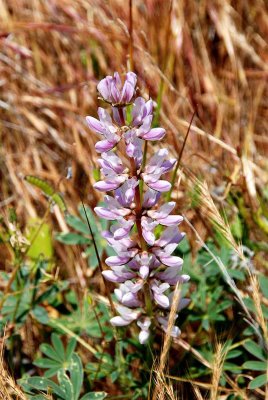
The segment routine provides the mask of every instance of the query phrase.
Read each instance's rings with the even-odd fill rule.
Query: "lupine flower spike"
[[[139,97],[135,98],[137,77],[135,73],[128,72],[123,85],[118,73],[101,80],[97,88],[102,99],[113,107],[111,115],[103,108],[98,109],[99,120],[92,117],[86,117],[89,128],[101,136],[101,140],[95,146],[101,157],[98,161],[104,178],[93,186],[101,192],[110,192],[104,197],[105,207],[95,207],[96,215],[114,222],[109,230],[102,233],[108,243],[115,251],[117,255],[106,258],[106,263],[110,268],[103,272],[104,278],[119,285],[114,291],[115,296],[118,301],[117,308],[118,315],[110,319],[113,326],[127,326],[135,321],[140,330],[139,340],[142,344],[147,342],[152,328],[159,325],[165,332],[168,324],[168,317],[172,301],[174,287],[178,282],[183,283],[189,281],[189,276],[181,274],[183,259],[172,254],[185,235],[177,227],[183,220],[182,216],[170,214],[176,205],[173,201],[159,206],[161,193],[169,191],[172,185],[161,177],[174,168],[175,159],[168,159],[168,149],[160,148],[143,167],[143,147],[145,141],[160,141],[165,135],[165,130],[161,128],[152,128],[153,112],[153,102]],[[123,140],[126,155],[129,160],[129,165],[125,165],[116,152],[116,146]],[[189,304],[189,299],[181,299],[178,311]],[[131,122],[126,122],[126,107],[131,108]],[[181,332],[176,325],[171,333],[176,338]],[[162,225],[162,233],[157,237],[155,228]],[[139,193],[144,186],[145,193]]]

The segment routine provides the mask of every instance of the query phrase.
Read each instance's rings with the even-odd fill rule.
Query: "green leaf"
[[[56,376],[59,370],[59,365],[58,365],[55,367],[51,368],[46,371],[45,370],[44,376],[48,378],[50,378]]]
[[[235,279],[243,281],[244,279],[245,281],[245,275],[244,271],[240,270],[232,269],[227,269],[228,273],[231,277],[231,278],[235,278]]]
[[[56,333],[52,333],[52,343],[55,350],[58,356],[58,360],[61,360],[63,362],[65,359],[65,352],[63,344],[60,338]]]
[[[50,197],[53,202],[59,206],[60,210],[64,212],[67,209],[64,201],[63,198],[60,193],[55,192],[53,186],[46,181],[40,178],[31,175],[27,175],[25,178],[26,181],[32,185],[42,190],[42,191],[46,196]]]
[[[75,349],[77,343],[75,338],[72,338],[69,342],[66,349],[66,360],[71,360],[71,358]]]
[[[261,360],[265,361],[266,359],[263,353],[263,351],[261,347],[253,341],[251,340],[247,340],[243,345],[244,348],[250,353]]]
[[[258,361],[247,361],[241,366],[245,369],[260,371],[266,371],[267,369],[267,364],[266,362]]]
[[[49,390],[49,388],[51,388],[54,394],[58,395],[61,399],[65,399],[65,394],[64,392],[56,383],[49,379],[44,377],[29,377],[26,381],[25,383],[34,389],[44,391],[46,394]]]
[[[67,375],[63,370],[59,370],[57,376],[60,386],[61,386],[65,393],[65,400],[74,400],[74,391],[72,383]]]
[[[88,225],[83,221],[79,218],[73,215],[69,214],[67,214],[65,219],[66,219],[67,224],[74,229],[86,235],[90,235],[90,231]]]
[[[98,265],[98,259],[94,248],[93,246],[87,249],[87,250],[91,249],[90,254],[88,258],[88,266],[93,269],[95,269]],[[100,256],[101,258],[101,253]]]
[[[58,361],[53,360],[46,358],[40,358],[34,361],[34,365],[35,365],[41,368],[52,368],[57,367],[58,369]]]
[[[260,286],[264,296],[267,298],[268,298],[268,277],[261,275],[259,277]]]
[[[238,357],[242,354],[244,353],[240,350],[232,350],[229,352],[228,353],[226,357],[226,359],[230,359]]]
[[[236,214],[232,225],[231,226],[231,230],[236,239],[242,240],[243,228],[242,223],[240,218],[239,215],[240,214]]]
[[[90,239],[83,236],[77,233],[67,232],[69,233],[58,233],[55,235],[56,239],[57,240],[62,243],[69,245],[81,245],[90,243]]]
[[[84,221],[87,223],[87,219],[88,219],[92,230],[94,234],[99,232],[97,231],[99,231],[94,214],[93,214],[91,209],[88,206],[80,204],[78,208],[80,214]],[[84,208],[85,206],[85,210],[84,212]],[[86,210],[86,215],[85,213]]]
[[[32,185],[42,190],[43,193],[48,196],[52,196],[53,195],[55,191],[52,185],[51,185],[46,181],[37,177],[31,175],[27,175],[26,177],[25,175],[25,180]]]
[[[252,380],[249,384],[249,389],[255,389],[265,385],[267,382],[267,375],[265,374],[261,374],[263,375],[260,375]]]
[[[32,311],[33,317],[39,322],[44,325],[48,323],[49,321],[48,313],[47,313],[46,309],[40,306],[35,306],[33,310]]]
[[[70,376],[73,387],[74,400],[78,400],[81,390],[83,382],[83,368],[82,364],[81,359],[77,354],[73,354],[69,369],[70,372]]]
[[[86,394],[79,400],[102,400],[107,397],[107,393],[103,392],[90,392]]]
[[[223,369],[229,371],[234,372],[232,373],[240,374],[242,371],[242,367],[241,367],[236,364],[229,362],[226,361],[224,364],[224,365]]]
[[[54,193],[51,197],[52,200],[54,204],[57,204],[60,210],[63,212],[67,211],[67,208],[64,200],[61,194],[59,193]]]
[[[58,361],[59,359],[57,352],[55,351],[51,345],[43,343],[42,345],[41,343],[40,349],[46,356],[54,360]]]
[[[53,247],[52,240],[51,227],[40,219],[36,218],[32,218],[27,222],[26,231],[26,236],[31,244],[27,252],[27,256],[28,256],[34,260],[39,259],[41,255],[46,259],[50,260],[53,255]]]

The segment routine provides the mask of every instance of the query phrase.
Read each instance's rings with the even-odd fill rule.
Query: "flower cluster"
[[[112,318],[111,323],[116,326],[125,326],[135,321],[140,329],[139,340],[141,344],[148,340],[152,327],[159,326],[166,332],[168,321],[168,317],[174,292],[174,285],[188,281],[190,276],[181,274],[183,259],[172,254],[185,235],[179,231],[178,226],[184,219],[180,216],[171,214],[176,204],[171,202],[158,206],[161,193],[169,191],[172,185],[161,176],[171,171],[176,161],[175,159],[168,159],[168,150],[161,148],[146,162],[143,152],[145,141],[154,141],[161,140],[165,134],[164,128],[152,128],[153,112],[153,100],[146,101],[141,97],[135,98],[137,77],[133,72],[128,72],[123,86],[118,73],[101,80],[97,87],[101,98],[112,106],[112,116],[103,108],[98,109],[99,120],[92,117],[86,117],[89,128],[101,136],[101,140],[95,144],[96,151],[100,153],[99,163],[103,179],[93,186],[102,192],[108,192],[104,198],[105,206],[94,208],[97,215],[113,222],[109,231],[103,232],[103,236],[114,250],[116,255],[106,258],[106,264],[111,268],[103,271],[105,279],[119,284],[114,293],[118,301],[117,310],[119,315]],[[126,166],[114,150],[118,144],[125,153],[129,162]],[[178,307],[178,311],[189,304],[189,299],[181,299]],[[174,326],[171,333],[175,338],[180,332],[178,327]]]

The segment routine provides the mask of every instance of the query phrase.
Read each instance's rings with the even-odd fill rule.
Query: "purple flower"
[[[134,126],[138,126],[142,125],[144,119],[149,116],[152,116],[153,107],[153,103],[151,99],[150,100],[146,102],[142,97],[137,97],[139,98],[136,98],[133,104],[132,115],[132,121],[131,125]]]
[[[112,122],[112,120],[109,114],[102,108],[98,108],[99,121],[95,118],[90,116],[86,117],[86,120],[90,129],[91,129],[105,138],[103,140],[96,143],[95,147],[98,152],[106,152],[110,150],[120,141],[120,137],[117,133],[118,129]]]
[[[113,192],[113,196],[105,195],[104,206],[94,208],[95,212],[101,217],[114,222],[107,231],[102,232],[102,235],[113,249],[116,254],[106,259],[106,264],[110,268],[101,272],[106,279],[118,285],[113,292],[119,304],[116,308],[119,315],[112,318],[111,323],[115,326],[126,326],[135,321],[140,329],[139,340],[142,345],[148,341],[152,324],[158,324],[166,333],[168,325],[168,318],[174,295],[173,288],[178,282],[182,284],[189,280],[189,276],[182,274],[183,259],[173,254],[185,234],[179,231],[178,226],[183,220],[182,216],[171,214],[175,207],[175,201],[157,206],[162,193],[170,190],[171,184],[166,180],[162,180],[161,176],[171,171],[176,161],[175,159],[167,160],[168,152],[165,148],[158,149],[147,163],[143,165],[144,140],[161,140],[165,134],[164,128],[152,128],[153,112],[153,102],[139,97],[134,100],[137,78],[134,73],[129,72],[123,85],[118,73],[108,76],[99,83],[98,90],[103,99],[112,105],[112,117],[102,108],[98,109],[99,120],[92,117],[86,117],[90,128],[102,136],[102,140],[96,144],[96,150],[102,154],[98,160],[103,178],[93,186],[103,192]],[[125,147],[125,156],[130,159],[131,170],[127,169],[118,154],[113,149],[121,139]],[[182,298],[179,303],[177,312],[189,304],[189,299]],[[130,123],[127,117],[126,106],[133,102]],[[178,326],[172,326],[171,336],[177,337],[180,333]],[[157,238],[157,228],[161,225],[167,227]],[[148,186],[144,194],[142,190],[140,179]],[[147,296],[150,296],[151,305],[148,310]]]
[[[106,195],[104,198],[104,200],[106,207],[95,207],[94,210],[99,217],[109,220],[114,220],[119,219],[128,215],[131,213],[131,210],[122,206],[116,199],[110,196]]]
[[[182,217],[178,215],[169,215],[172,210],[173,210],[175,206],[175,202],[168,202],[160,207],[158,210],[149,210],[147,213],[148,216],[154,220],[155,220],[160,224],[165,226],[169,226],[178,225],[183,221],[183,217]]]
[[[139,334],[139,341],[141,344],[145,344],[148,341],[149,337],[149,329],[151,325],[151,321],[150,318],[146,317],[141,320],[139,320],[138,319],[137,324],[141,329],[141,330]]]
[[[158,317],[157,318],[159,323],[160,323],[161,327],[165,333],[166,331],[167,333],[168,323],[168,319],[169,318],[160,316]],[[177,326],[173,326],[171,330],[171,336],[175,338],[176,338],[180,335],[181,331],[180,330]],[[175,319],[177,319],[178,315],[176,313]]]
[[[124,134],[124,138],[126,143],[126,152],[129,157],[134,158],[135,164],[137,169],[139,169],[142,163],[143,156],[142,145],[142,140],[138,138],[134,129],[128,131]]]
[[[176,244],[176,246],[182,241],[185,236],[185,234],[184,232],[180,232],[178,228],[176,226],[173,226],[166,228],[160,237],[155,243],[156,246],[163,247],[171,243]]]
[[[127,280],[127,281],[119,286],[119,289],[115,289],[114,293],[119,301],[125,306],[130,307],[140,307],[142,304],[138,297],[137,293],[142,287],[142,285],[133,283],[131,280]]]
[[[151,289],[153,293],[154,300],[155,300],[157,304],[164,308],[168,308],[170,304],[169,299],[170,298],[163,293],[168,290],[170,287],[170,286],[167,282],[163,283],[161,283],[158,281],[154,280],[152,284],[151,285]]]
[[[112,226],[110,230],[115,240],[119,240],[127,237],[129,234],[135,222],[135,217],[129,220],[126,220],[122,217],[118,219],[118,223]]]
[[[143,199],[143,203],[142,205],[144,209],[148,209],[153,207],[154,206],[155,206],[159,199],[161,195],[161,193],[157,191],[150,188],[149,187],[145,194]]]
[[[155,275],[157,279],[160,279],[161,281],[169,283],[171,285],[175,285],[179,282],[180,283],[184,283],[186,282],[191,278],[187,275],[181,275],[182,265],[176,265],[178,266],[169,267],[164,270],[165,271],[159,272]]]
[[[141,220],[142,232],[143,237],[147,243],[151,246],[154,244],[155,240],[155,236],[153,232],[156,227],[158,224],[157,222],[150,218],[143,216]]]
[[[115,191],[115,199],[124,207],[131,207],[134,200],[135,194],[135,190],[139,183],[139,182],[136,177],[127,180],[120,188]]]
[[[172,159],[167,162],[165,159],[169,152],[165,149],[161,149],[154,155],[146,166],[144,172],[140,175],[144,181],[150,188],[159,192],[165,192],[169,190],[171,186],[169,182],[164,180],[160,180],[161,175],[164,174],[172,169],[177,159]]]
[[[110,103],[114,105],[124,105],[129,104],[132,100],[135,93],[135,89],[137,81],[137,77],[135,73],[129,71],[126,75],[126,80],[123,86],[119,75],[116,71],[113,76],[108,76],[100,81],[97,88],[101,96],[105,101]]]
[[[113,151],[109,151],[102,154],[102,158],[97,160],[101,167],[101,173],[105,176],[105,180],[98,182],[94,184],[94,188],[104,192],[114,190],[121,186],[124,181],[128,179],[127,169],[123,165],[121,160]]]
[[[116,266],[112,266],[110,270],[106,270],[102,272],[103,276],[108,280],[112,282],[118,283],[122,283],[125,282],[125,281],[136,277],[136,274],[128,269],[125,265],[114,265]]]
[[[140,313],[139,311],[135,311],[123,306],[117,306],[117,311],[119,312],[120,316],[113,317],[110,321],[112,325],[117,326],[124,326],[128,325],[139,317]]]
[[[153,141],[161,140],[165,135],[165,129],[161,128],[151,128],[152,121],[153,117],[150,113],[142,121],[142,125],[136,129],[136,132],[137,136],[144,140],[148,140]]]

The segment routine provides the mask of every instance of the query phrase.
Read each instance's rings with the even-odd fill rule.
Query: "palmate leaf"
[[[60,325],[63,325],[70,330],[75,333],[80,335],[85,332],[91,337],[100,338],[102,334],[101,332],[95,315],[88,303],[86,297],[85,297],[82,303],[77,305],[77,309],[68,315],[61,316],[59,319],[55,319],[51,325],[61,331]],[[103,321],[104,318],[101,314],[99,317],[101,323],[107,320]],[[94,310],[98,313],[99,306]],[[59,322],[59,324],[56,323]]]
[[[57,334],[53,333],[52,336],[52,345],[46,344],[41,344],[40,349],[46,357],[39,358],[35,360],[34,365],[48,370],[44,373],[45,377],[49,378],[56,375],[59,369],[66,370],[70,370],[73,361],[72,357],[74,356],[74,351],[76,343],[75,339],[71,339],[67,347],[66,352],[60,338]]]
[[[25,377],[19,381],[19,382],[30,400],[42,400],[46,399],[45,394],[51,393],[57,400],[79,400],[83,384],[84,371],[81,359],[77,353],[74,353],[76,341],[72,340],[68,343],[66,351],[58,335],[54,333],[52,336],[52,342],[53,346],[47,344],[43,344],[39,347],[48,358],[43,358],[36,361],[34,364],[42,368],[49,368],[45,377]],[[104,392],[91,392],[82,396],[81,400],[87,400],[94,399],[99,400],[103,399],[108,395]],[[58,384],[48,378],[54,375],[57,375]]]
[[[29,398],[34,400],[35,396],[34,397],[36,391],[40,392],[40,391],[46,394],[50,392],[51,394],[51,392],[59,398],[65,400],[72,400],[70,399],[66,399],[64,390],[58,385],[50,379],[49,379],[45,377],[39,377],[35,376],[33,377],[29,377],[19,380],[19,383],[25,392],[30,395]]]

